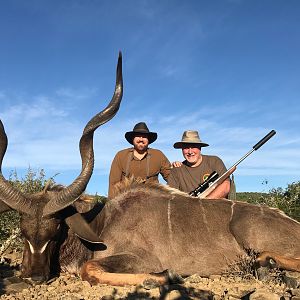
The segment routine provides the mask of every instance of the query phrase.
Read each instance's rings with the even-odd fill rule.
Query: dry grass
[[[240,256],[238,260],[233,263],[229,265],[228,269],[225,271],[223,275],[229,277],[238,277],[242,279],[248,280],[255,279],[260,279],[271,282],[275,284],[282,284],[282,271],[276,268],[272,269],[268,269],[267,275],[264,279],[258,277],[258,268],[256,260],[260,253],[252,249],[245,249],[247,254]]]

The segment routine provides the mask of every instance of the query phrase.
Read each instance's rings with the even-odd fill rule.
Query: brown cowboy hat
[[[157,133],[153,132],[150,132],[145,122],[139,122],[134,126],[133,130],[125,133],[125,137],[127,141],[131,144],[133,144],[133,140],[135,136],[137,136],[142,133],[146,135],[150,144],[154,142],[157,138]]]
[[[188,131],[184,131],[181,141],[174,144],[174,148],[176,149],[180,149],[181,148],[186,144],[194,144],[198,146],[203,147],[209,146],[208,144],[201,141],[199,136],[198,131],[186,130]]]

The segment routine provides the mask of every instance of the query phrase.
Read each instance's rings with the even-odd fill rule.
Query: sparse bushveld
[[[285,189],[279,188],[270,190],[270,191],[266,200],[265,204],[272,207],[276,207],[282,210],[288,215],[293,218],[299,221],[300,221],[300,181],[297,182],[294,182],[288,185],[289,186]]]
[[[289,216],[299,221],[300,221],[300,181],[298,182],[294,182],[288,185],[286,189],[280,188],[272,189],[267,193],[237,193],[237,199],[251,203],[264,204],[269,206],[278,208],[285,212]],[[13,248],[20,251],[22,247],[22,242],[19,229],[19,214],[15,211],[9,211],[0,215],[0,243],[2,246],[0,249],[0,257],[4,254],[7,248]],[[56,184],[54,179],[57,174],[47,179],[43,169],[35,171],[30,168],[29,167],[27,173],[23,178],[19,178],[16,171],[12,171],[9,176],[9,180],[12,185],[16,187],[24,193],[32,193],[42,191],[46,184]],[[97,195],[88,195],[93,202],[100,202],[104,203],[108,198],[95,194]]]
[[[1,259],[3,254],[9,249],[16,249],[17,251],[22,249],[22,242],[20,234],[19,225],[19,215],[17,212],[13,211],[8,211],[10,212],[3,213],[0,217],[0,261]]]
[[[22,242],[19,229],[19,215],[17,211],[11,210],[0,215],[0,242],[2,246],[0,249],[0,256],[9,248],[20,249],[22,246]],[[21,192],[25,193],[29,193],[42,191],[44,186],[48,182],[54,183],[54,177],[49,178],[51,179],[46,179],[45,173],[43,169],[36,171],[32,170],[29,166],[27,173],[24,178],[19,178],[16,171],[11,171],[9,177],[9,181],[14,187],[18,188]]]
[[[52,177],[48,179],[46,179],[45,173],[43,169],[36,171],[32,170],[29,166],[27,173],[24,178],[19,179],[19,178],[16,171],[12,171],[9,176],[9,182],[23,193],[33,193],[42,191],[45,186],[47,183],[51,184],[55,184],[54,177],[58,174],[56,174]]]
[[[300,221],[300,181],[294,182],[290,184],[284,189],[280,187],[275,189],[275,188],[271,189],[268,193],[237,193],[237,199],[251,203],[260,204],[264,204],[268,206],[277,208],[285,212],[289,216],[296,220]]]
[[[0,259],[5,252],[9,249],[20,250],[22,249],[23,245],[19,228],[19,223],[20,219],[17,211],[12,210],[1,214],[0,215]],[[57,174],[49,178],[46,178],[45,171],[42,169],[35,171],[29,167],[27,173],[24,177],[19,177],[16,171],[11,171],[9,177],[9,182],[23,193],[34,193],[42,191],[46,185],[54,185],[55,181],[54,179]],[[107,198],[96,194],[97,195],[87,195],[90,201],[104,203]]]

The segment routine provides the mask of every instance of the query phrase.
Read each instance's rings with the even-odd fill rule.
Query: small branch
[[[2,257],[7,250],[13,243],[18,236],[20,236],[20,228],[15,228],[17,229],[13,229],[11,234],[7,240],[3,242],[3,243],[0,248],[0,258],[2,258]]]

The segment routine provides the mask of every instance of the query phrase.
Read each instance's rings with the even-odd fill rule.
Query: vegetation
[[[272,189],[267,193],[237,193],[237,200],[258,204],[262,204],[273,207],[278,208],[283,211],[289,216],[299,221],[300,221],[300,181],[289,184],[286,189],[280,188]],[[0,214],[0,246],[0,258],[5,251],[9,247],[16,249],[20,248],[22,246],[19,228],[19,216],[17,212],[13,211],[9,211],[4,213]],[[27,173],[24,178],[19,179],[16,171],[11,172],[9,179],[10,183],[24,193],[33,193],[41,191],[48,184],[55,184],[54,176],[47,180],[43,169],[36,172],[29,168]],[[96,194],[97,195],[87,195],[87,198],[97,202],[106,202],[107,198]]]
[[[45,173],[43,169],[40,170],[36,172],[29,167],[27,173],[24,178],[19,179],[16,171],[12,171],[9,176],[9,182],[15,187],[25,194],[28,193],[33,193],[42,191],[45,186],[47,183],[54,184],[55,182],[54,178],[57,174],[52,177],[48,179],[46,179]]]
[[[263,204],[268,206],[277,208],[285,212],[289,216],[299,221],[300,221],[300,181],[294,182],[288,185],[286,189],[280,187],[275,189],[271,189],[268,193],[237,193],[237,199],[251,203],[258,204]]]
[[[7,248],[12,247],[16,249],[20,248],[22,244],[19,227],[19,216],[18,212],[14,211],[8,211],[0,215],[0,244],[2,245],[0,248],[0,255],[5,252]],[[19,179],[16,171],[12,171],[9,176],[9,181],[13,186],[17,188],[24,193],[32,193],[42,191],[46,183],[49,182],[54,183],[54,178],[46,179],[44,170],[42,168],[40,171],[36,172],[29,168],[24,178]]]
[[[9,248],[12,248],[17,250],[22,247],[22,242],[19,227],[19,222],[20,218],[18,212],[10,210],[1,214],[0,215],[0,259],[4,252]],[[44,189],[46,185],[51,185],[55,184],[54,178],[57,174],[47,180],[45,173],[43,169],[36,171],[32,170],[30,166],[24,178],[19,178],[16,171],[12,171],[9,176],[9,182],[15,187],[25,194],[40,192]],[[95,202],[100,202],[105,203],[107,200],[107,198],[96,194],[97,195],[86,195],[85,199]]]
[[[236,194],[236,198],[240,201],[251,203],[257,204],[255,203],[261,203],[262,199],[268,195],[268,193],[250,192],[237,192]]]

